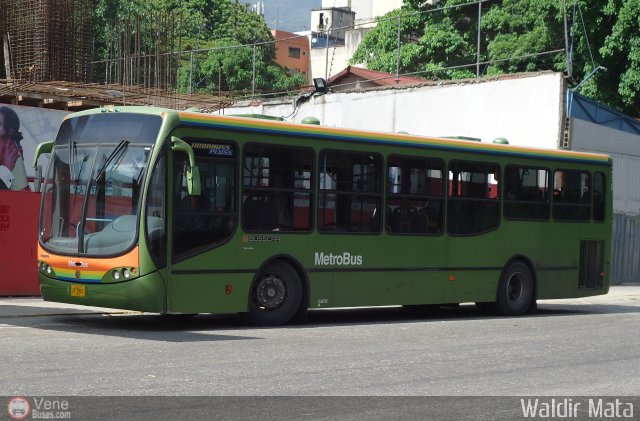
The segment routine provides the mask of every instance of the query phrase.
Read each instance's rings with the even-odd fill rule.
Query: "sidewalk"
[[[62,315],[103,314],[114,314],[137,313],[132,311],[93,307],[43,301],[41,297],[0,297],[0,318],[39,316]],[[603,296],[599,296],[571,299],[549,300],[538,300],[538,304],[581,304],[635,306],[640,306],[640,283],[627,283],[620,285],[612,285],[609,294]]]
[[[61,315],[104,314],[113,314],[132,313],[128,310],[117,310],[105,308],[93,307],[61,303],[49,302],[44,301],[41,297],[0,297],[0,318]]]

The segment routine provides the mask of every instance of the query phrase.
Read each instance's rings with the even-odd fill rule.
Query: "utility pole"
[[[400,75],[400,67],[401,33],[401,21],[402,17],[401,12],[398,16],[397,33],[397,50],[396,71],[396,76],[395,80],[397,84],[400,80],[399,73]]]
[[[329,68],[328,69],[329,43],[330,27],[327,27],[326,34],[326,51],[325,70],[325,80],[328,80],[329,76],[328,74]]]
[[[564,26],[565,49],[566,61],[567,71],[567,75],[570,79],[572,76],[572,66],[569,48],[568,33],[567,15],[566,0],[563,0],[563,4]]]
[[[479,78],[480,72],[480,55],[481,33],[481,16],[482,12],[481,8],[482,6],[482,2],[478,3],[478,11],[477,34],[477,54],[476,73],[476,77]]]

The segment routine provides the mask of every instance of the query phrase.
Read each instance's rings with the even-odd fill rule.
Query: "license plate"
[[[71,285],[70,291],[70,295],[74,297],[85,297],[86,295],[86,289],[84,285]]]

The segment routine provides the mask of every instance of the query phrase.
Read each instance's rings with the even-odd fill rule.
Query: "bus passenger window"
[[[548,189],[549,177],[549,171],[545,169],[519,166],[513,165],[507,165],[505,171],[505,192],[504,214],[506,219],[540,220],[544,220],[548,219],[550,214]]]
[[[490,231],[498,227],[500,217],[499,210],[499,179],[494,175],[499,173],[499,168],[497,164],[487,163],[476,163],[452,161],[449,167],[449,188],[450,196],[448,201],[447,218],[447,232],[452,235],[472,235]]]
[[[593,179],[593,219],[598,222],[601,222],[605,220],[606,208],[605,193],[605,175],[599,172],[595,172]]]
[[[387,162],[387,191],[386,214],[386,232],[393,234],[411,234],[418,235],[441,234],[443,225],[443,181],[444,163],[440,160],[391,155]]]
[[[285,148],[281,146],[248,144],[245,148],[244,155],[242,215],[244,229],[248,231],[296,231],[303,232],[312,230],[311,213],[312,198],[311,193],[312,171],[314,158],[312,149],[297,149]]]
[[[553,216],[555,220],[562,221],[587,221],[590,219],[591,203],[591,198],[590,177],[589,173],[571,170],[556,171],[554,175],[554,183]]]
[[[173,170],[174,184],[174,225],[173,256],[179,258],[201,251],[223,243],[230,237],[235,228],[237,219],[236,178],[237,154],[235,145],[228,142],[206,139],[197,139],[183,138],[188,142],[193,143],[196,162],[200,172],[201,188],[201,194],[193,197],[186,192],[185,169],[186,155],[178,153],[174,155],[174,166]]]
[[[318,229],[322,232],[338,232],[365,233],[380,232],[382,220],[382,157],[376,154],[338,151],[324,151],[320,158],[319,196],[318,211]]]
[[[153,259],[158,269],[166,266],[166,202],[166,155],[162,155],[157,161],[152,173],[149,191],[147,198],[145,213],[146,217],[146,232],[148,248]]]

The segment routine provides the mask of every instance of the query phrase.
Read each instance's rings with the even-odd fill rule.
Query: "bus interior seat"
[[[417,212],[412,215],[411,222],[411,233],[419,233],[423,234],[428,232],[429,220],[427,214],[422,212]]]

